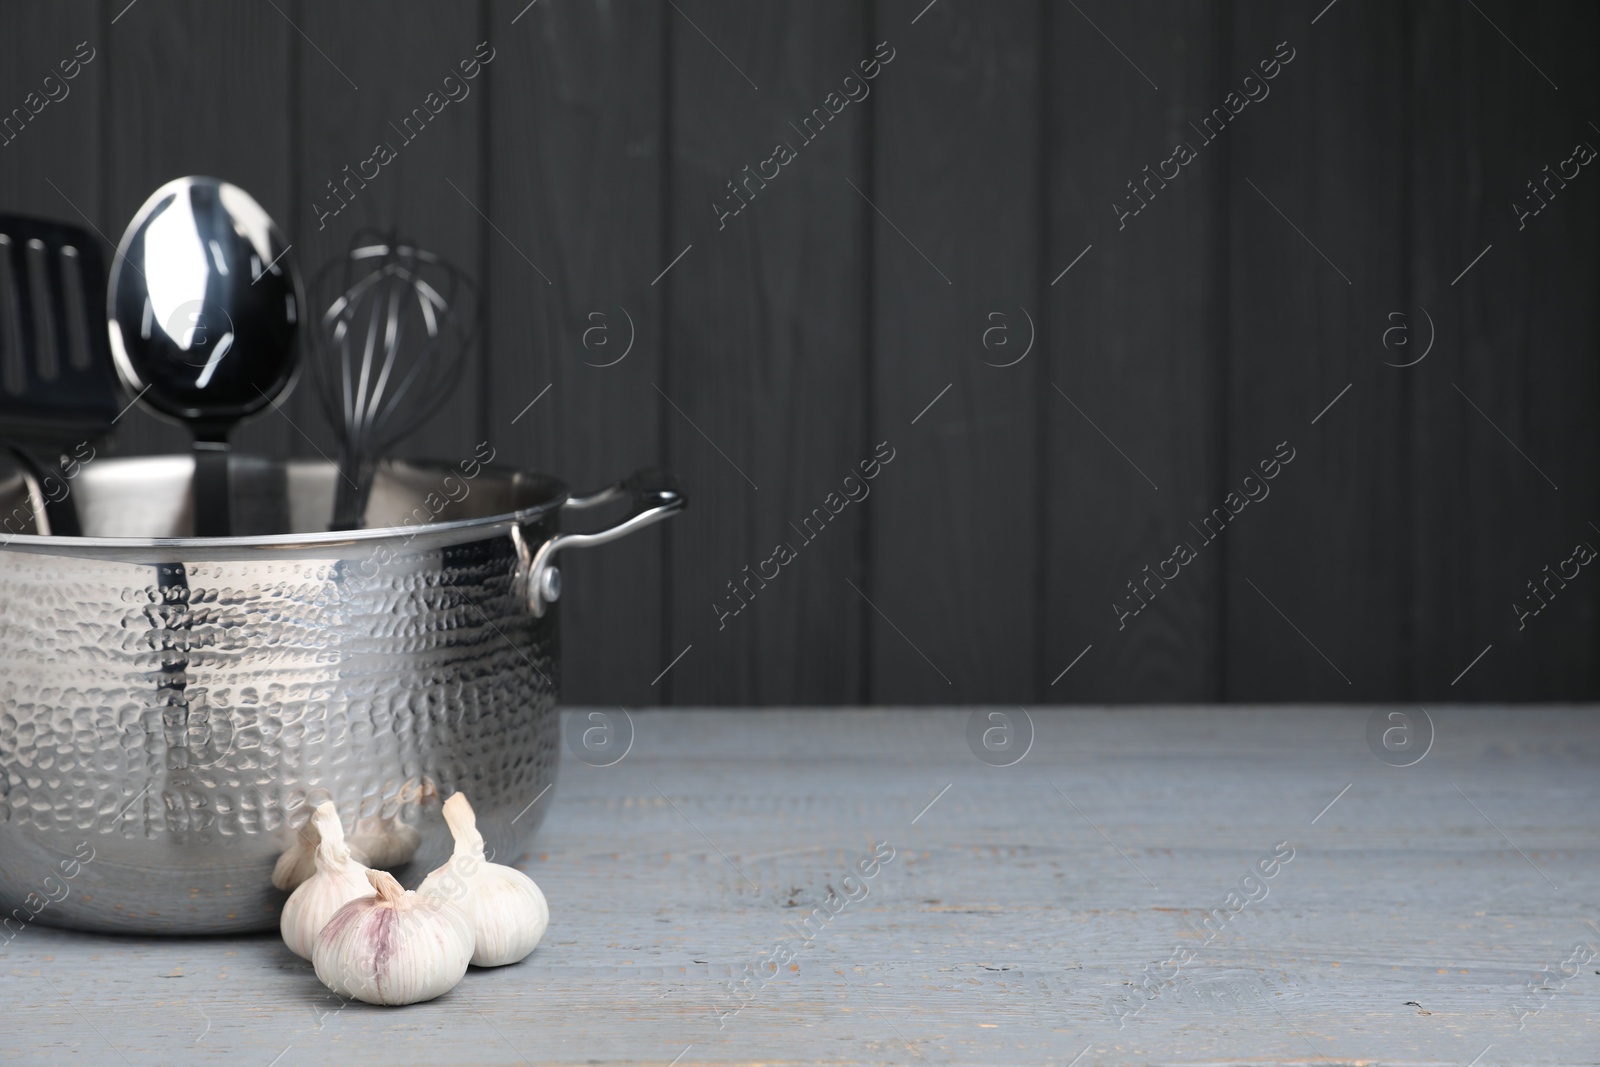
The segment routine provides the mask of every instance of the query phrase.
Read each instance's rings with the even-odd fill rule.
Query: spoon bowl
[[[237,422],[266,408],[292,388],[298,364],[297,340],[304,301],[300,280],[280,230],[256,201],[241,188],[211,177],[184,177],[164,184],[139,209],[122,237],[107,285],[112,355],[121,380],[143,406],[163,417],[187,424],[195,436],[197,465],[195,488],[196,521],[208,537],[228,534],[227,450],[229,433]]]

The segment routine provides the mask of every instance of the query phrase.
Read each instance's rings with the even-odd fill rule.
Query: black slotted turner
[[[86,230],[63,223],[0,213],[0,443],[8,444],[31,466],[41,483],[52,477],[62,484],[61,457],[108,435],[120,413],[121,396],[111,358],[107,328],[105,267],[96,238]],[[50,533],[75,536],[81,532],[69,497],[46,488]]]

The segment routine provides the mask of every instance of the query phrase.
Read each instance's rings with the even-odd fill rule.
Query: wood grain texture
[[[1414,35],[1417,139],[1413,155],[1414,292],[1439,322],[1440,343],[1415,380],[1415,479],[1425,485],[1415,529],[1417,658],[1415,688],[1421,698],[1492,698],[1512,692],[1545,698],[1582,698],[1600,692],[1600,580],[1585,567],[1574,580],[1542,586],[1583,541],[1600,548],[1594,501],[1600,434],[1593,412],[1600,392],[1600,315],[1596,309],[1600,261],[1593,237],[1600,222],[1600,183],[1587,165],[1563,189],[1558,176],[1543,193],[1549,206],[1519,223],[1513,204],[1538,207],[1526,183],[1543,181],[1581,142],[1600,148],[1600,133],[1586,104],[1598,86],[1586,45],[1600,28],[1600,13],[1591,5],[1551,10],[1481,2],[1478,10],[1422,6]],[[1491,644],[1488,653],[1457,684],[1452,681]],[[1539,613],[1519,623],[1517,604]]]
[[[1600,719],[1593,708],[1434,707],[1435,745],[1421,763],[1401,770],[1378,763],[1365,746],[1366,707],[1035,709],[1036,742],[1024,761],[1003,770],[979,764],[964,743],[970,710],[640,713],[633,752],[610,769],[567,762],[529,869],[551,901],[552,926],[530,960],[505,970],[475,971],[442,1000],[399,1010],[340,1005],[274,937],[163,940],[79,935],[30,924],[0,950],[0,993],[8,1007],[6,1062],[250,1063],[523,1064],[973,1063],[1026,1065],[1292,1062],[1540,1065],[1593,1062],[1594,964],[1560,978],[1574,945],[1600,949],[1593,904],[1600,891],[1600,843],[1589,814],[1600,799]],[[739,998],[731,989],[778,944],[794,948],[795,962]],[[1228,896],[1273,849],[1294,851],[1228,918]],[[894,850],[870,878],[843,879],[878,841]],[[1549,979],[1545,1007],[1518,1023],[1528,983]],[[829,889],[858,898],[825,920],[816,915]],[[1143,1009],[1118,1018],[1149,976]],[[1194,954],[1173,976],[1175,946]]]
[[[0,133],[0,208],[105,229],[100,213],[102,167],[100,98],[107,65],[105,36],[98,3],[85,0],[46,5],[16,2],[0,4],[0,21],[6,29],[0,37],[0,118],[9,121]],[[93,59],[77,65],[77,76],[62,82],[61,62],[71,63],[80,45],[93,49]],[[115,244],[102,244],[103,255],[109,264]],[[12,113],[19,108],[28,117],[21,121]],[[54,79],[47,88],[44,78]]]
[[[1319,3],[891,0],[753,6],[724,0],[211,4],[190,0],[73,2],[0,4],[0,115],[85,40],[98,56],[0,155],[0,207],[95,224],[110,255],[128,217],[158,184],[186,172],[236,179],[278,219],[308,277],[365,225],[398,226],[487,285],[488,334],[449,407],[400,449],[453,461],[488,438],[506,460],[552,471],[582,491],[657,462],[683,477],[694,503],[673,524],[567,560],[568,695],[601,704],[1215,699],[1586,699],[1600,696],[1600,580],[1550,578],[1582,540],[1599,546],[1599,207],[1587,167],[1521,228],[1511,205],[1581,140],[1600,146],[1593,5]],[[303,456],[332,452],[332,436],[305,380],[285,407],[240,429],[241,448]],[[410,142],[395,128],[485,39],[501,50],[462,101],[450,103]],[[1195,529],[1282,440],[1298,457],[1211,545]],[[1297,58],[1214,139],[1196,128],[1283,40]],[[799,528],[885,440],[897,458],[814,539]],[[884,40],[897,57],[817,135],[797,129]],[[383,140],[397,156],[322,228],[313,205]],[[135,409],[118,426],[121,452],[184,451],[188,435]],[[1144,182],[1180,141],[1198,149],[1177,180]],[[1151,576],[1181,540],[1200,549],[1176,581]],[[773,179],[748,178],[782,140],[797,154]],[[781,542],[796,553],[773,580],[756,577]],[[1413,348],[1383,347],[1399,312]]]
[[[1228,22],[1213,5],[1173,3],[1137,6],[1097,4],[1050,11],[1048,37],[1053,55],[1046,126],[1049,139],[1049,257],[1045,300],[1048,372],[1043,420],[1048,543],[1043,562],[1047,585],[1039,684],[1052,700],[1213,699],[1222,693],[1222,553],[1199,543],[1193,528],[1219,504],[1225,418],[1224,353],[1228,283],[1224,215],[1230,178],[1226,142],[1206,146],[1192,128],[1230,89]],[[1166,187],[1131,188],[1187,141],[1198,153]],[[1152,575],[1182,540],[1194,541],[1199,553],[1165,589]]]
[[[1030,700],[1035,692],[1038,577],[1037,423],[1043,363],[1040,324],[1040,4],[1031,0],[974,6],[946,4],[932,8],[910,1],[881,5],[873,37],[895,49],[895,59],[877,78],[872,198],[874,443],[887,440],[897,456],[875,482],[869,566],[862,592],[875,609],[868,617],[872,701],[958,702],[981,693],[996,700]]]
[[[255,198],[294,244],[292,139],[293,97],[290,56],[297,34],[270,5],[218,5],[196,0],[143,0],[117,18],[110,41],[107,158],[116,162],[107,172],[105,233],[115,242],[147,198],[165,182],[188,175],[204,175],[232,182]],[[131,454],[185,452],[193,439],[187,429],[136,406],[118,423],[118,450]],[[304,454],[306,445],[282,415],[270,410],[241,425],[232,439],[236,449],[268,455]]]
[[[482,281],[481,251],[487,227],[479,211],[488,191],[482,157],[485,111],[484,75],[498,58],[463,85],[458,64],[471,60],[488,35],[480,24],[478,4],[440,5],[417,0],[357,0],[335,4],[305,3],[299,10],[284,8],[299,27],[295,62],[299,77],[296,216],[286,227],[310,279],[328,260],[346,254],[352,237],[364,226],[395,230]],[[484,348],[481,344],[465,366],[455,394],[421,432],[401,443],[395,453],[458,462],[470,457],[484,437],[481,388]],[[298,393],[282,410],[300,428],[297,455],[333,454],[333,436],[310,388]],[[359,170],[381,144],[390,147],[395,158],[378,166],[378,177],[363,183]],[[339,211],[319,219],[317,204]],[[453,75],[457,89],[444,84]]]
[[[1424,312],[1408,304],[1404,205],[1407,122],[1403,11],[1396,5],[1354,4],[1330,10],[1312,26],[1313,11],[1251,1],[1236,7],[1228,82],[1240,111],[1222,136],[1229,151],[1229,392],[1223,429],[1227,459],[1214,494],[1216,507],[1232,492],[1240,510],[1216,544],[1225,556],[1225,698],[1232,700],[1357,700],[1404,695],[1408,683],[1409,615],[1395,606],[1406,598],[1410,507],[1407,395],[1418,367],[1400,368],[1426,350],[1429,331]],[[1283,443],[1294,461],[1280,466],[1275,456]]]
[[[870,53],[862,8],[842,0],[777,8],[708,0],[682,0],[666,15],[670,48],[672,238],[662,253],[662,268],[684,253],[659,282],[669,307],[661,389],[668,461],[694,492],[693,506],[668,532],[671,568],[670,639],[660,666],[691,644],[694,648],[662,681],[675,703],[776,700],[815,704],[860,699],[863,605],[848,581],[860,581],[860,526],[876,499],[843,506],[844,481],[871,452],[865,429],[865,203],[853,188],[864,182],[868,121],[863,105],[845,103],[833,118],[803,122],[830,99]],[[808,541],[804,521],[820,508],[823,513]],[[794,553],[787,565],[773,559],[779,543]],[[777,161],[780,143],[794,153],[787,163]]]
[[[662,267],[662,34],[660,5],[538,5],[508,0],[490,7],[491,36],[500,55],[490,72],[492,183],[485,211],[495,221],[486,245],[491,314],[487,433],[505,462],[556,473],[578,492],[590,492],[639,468],[661,465],[660,398],[652,384],[661,378],[661,287],[649,284]],[[648,704],[660,696],[649,684],[663,666],[663,534],[653,529],[597,551],[563,553],[564,694],[576,702]],[[573,525],[592,529],[609,516],[575,518]]]

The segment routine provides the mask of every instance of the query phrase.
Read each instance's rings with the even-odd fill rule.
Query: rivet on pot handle
[[[671,475],[659,470],[647,469],[592,494],[569,496],[563,510],[576,510],[599,506],[626,496],[632,498],[634,505],[630,514],[618,524],[602,530],[585,533],[559,533],[546,540],[530,555],[520,527],[513,528],[512,537],[519,553],[526,562],[526,587],[529,611],[540,618],[549,604],[559,599],[561,588],[560,574],[553,562],[555,554],[564,548],[588,547],[613,541],[666,518],[687,506],[687,494]]]

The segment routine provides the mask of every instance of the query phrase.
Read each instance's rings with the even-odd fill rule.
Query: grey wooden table
[[[970,748],[968,711],[640,712],[627,758],[604,769],[567,759],[553,810],[527,866],[550,898],[553,922],[540,949],[519,967],[470,975],[444,999],[400,1010],[341,1004],[274,937],[164,940],[93,937],[31,925],[0,951],[1,1063],[136,1064],[721,1064],[748,1063],[1043,1064],[1297,1062],[1509,1065],[1600,1062],[1600,719],[1593,708],[1429,708],[1436,738],[1420,763],[1389,767],[1369,751],[1367,707],[1032,710],[1033,746],[1014,766],[986,766]]]

